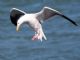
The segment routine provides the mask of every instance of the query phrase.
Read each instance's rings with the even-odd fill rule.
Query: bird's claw
[[[32,38],[32,40],[37,40],[38,38],[37,34],[36,36],[35,34]]]
[[[33,36],[32,39],[33,40],[38,40],[42,41],[42,37],[37,34]]]

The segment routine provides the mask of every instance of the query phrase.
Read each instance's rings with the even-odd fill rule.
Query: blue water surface
[[[73,20],[79,25],[80,25],[80,0],[0,0],[0,60],[80,60],[80,26],[75,26],[63,18],[59,17],[61,16],[56,16],[51,18],[47,21],[46,21],[41,25],[43,25],[43,29],[47,38],[47,41],[43,40],[43,42],[39,41],[40,40],[32,41],[31,39],[34,34],[34,32],[29,28],[25,26],[22,26],[19,32],[16,32],[16,26],[13,25],[10,20],[10,9],[16,7],[14,8],[18,8],[25,11],[26,12],[31,13],[40,11],[44,6],[48,6],[57,10],[58,10]]]

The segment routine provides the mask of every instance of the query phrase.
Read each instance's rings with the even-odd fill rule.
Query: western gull
[[[10,12],[10,18],[12,23],[16,26],[17,26],[16,29],[18,32],[20,27],[23,23],[25,23],[32,28],[35,32],[35,34],[32,38],[32,40],[41,40],[42,42],[43,37],[46,41],[47,39],[43,31],[42,27],[41,22],[48,20],[48,19],[57,15],[58,15],[64,18],[69,21],[76,26],[78,25],[72,20],[60,12],[56,10],[49,7],[45,7],[47,6],[43,7],[43,8],[40,12],[34,13],[27,13],[21,10],[16,8],[12,8]]]

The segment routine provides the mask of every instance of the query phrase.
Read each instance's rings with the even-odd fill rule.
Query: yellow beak
[[[19,29],[19,26],[17,25],[16,30],[18,33]]]

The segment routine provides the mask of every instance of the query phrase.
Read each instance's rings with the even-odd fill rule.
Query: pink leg
[[[33,40],[37,40],[38,39],[38,35],[37,34],[33,36],[32,39]]]

